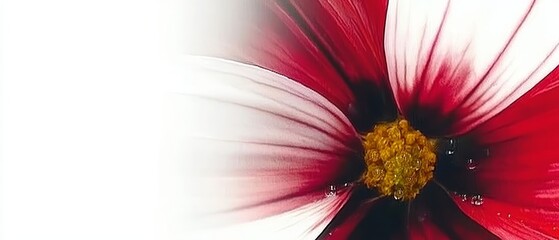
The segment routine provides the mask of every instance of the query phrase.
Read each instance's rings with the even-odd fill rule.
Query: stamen
[[[375,188],[383,195],[387,196],[391,195],[398,200],[412,200],[433,176],[433,172],[436,160],[436,141],[425,137],[421,132],[412,128],[406,119],[398,119],[393,122],[377,124],[372,131],[363,136],[363,144],[365,151],[365,161],[367,168],[361,179],[368,188]]]

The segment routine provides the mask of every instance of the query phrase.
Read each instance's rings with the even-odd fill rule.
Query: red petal
[[[430,220],[425,219],[420,221],[412,221],[409,226],[407,239],[414,240],[431,240],[429,239],[445,240],[452,239],[439,229],[436,224],[435,224]],[[413,214],[410,216],[415,217]]]
[[[199,214],[195,221],[213,224],[237,222],[261,218],[284,212],[324,198],[330,186],[351,180],[344,177],[346,168],[362,164],[353,157],[360,154],[359,137],[343,113],[317,93],[291,80],[261,68],[213,58],[194,58],[189,77],[173,86],[172,91],[179,93],[170,96],[165,106],[169,108],[165,126],[165,166],[168,173],[171,191],[180,209],[186,208],[194,214]],[[359,169],[351,169],[355,174]]]
[[[556,12],[558,2],[518,1],[507,5],[507,11],[500,11],[503,4],[496,2],[456,1],[434,1],[428,3],[401,0],[390,2],[387,17],[385,44],[388,70],[392,87],[400,110],[418,128],[427,134],[436,135],[455,135],[465,133],[497,114],[533,87],[559,63],[559,32],[556,27],[559,22]]]
[[[559,225],[557,219],[557,213],[521,206],[509,204],[502,200],[497,200],[485,197],[483,205],[479,206],[473,205],[468,201],[462,201],[458,198],[455,198],[455,201],[462,210],[462,211],[501,239],[555,239],[559,238]]]
[[[383,43],[384,35],[384,29],[387,1],[383,0],[363,1],[328,1],[324,0],[314,1],[292,1],[293,11],[291,16],[305,32],[308,37],[322,52],[332,62],[332,66],[336,68],[343,76],[351,81],[367,80],[374,81],[384,81],[387,77]]]
[[[502,223],[499,217],[494,220],[483,220],[486,224],[491,224],[492,231],[502,232],[500,236],[506,236],[511,235],[521,237],[534,232],[545,235],[559,237],[559,232],[552,229],[559,226],[553,224],[559,222],[559,151],[557,147],[559,143],[559,107],[556,103],[559,98],[559,89],[556,85],[559,81],[559,68],[556,68],[551,74],[521,98],[498,115],[480,126],[471,134],[483,146],[489,148],[490,156],[485,159],[479,159],[477,169],[470,175],[476,184],[474,188],[484,196],[491,199],[489,204],[482,206],[506,215],[510,212],[515,218],[517,222],[498,226]],[[470,216],[481,222],[482,217],[478,211],[470,210]]]

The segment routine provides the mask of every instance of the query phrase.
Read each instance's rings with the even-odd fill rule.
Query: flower
[[[559,7],[554,1],[518,1],[513,3],[494,1],[267,1],[254,4],[255,19],[243,23],[243,39],[225,39],[232,48],[216,48],[211,57],[192,57],[190,80],[178,87],[176,125],[186,124],[172,134],[187,150],[178,159],[188,158],[189,188],[195,221],[221,227],[235,222],[223,232],[212,231],[208,234],[244,239],[249,236],[271,238],[373,239],[396,238],[427,239],[547,239],[559,237],[559,152],[554,145],[559,141],[558,108],[554,103],[559,97],[558,18],[553,10]],[[435,144],[437,153],[434,176],[414,194],[404,198],[397,196],[395,182],[387,183],[386,191],[364,184],[364,168],[373,169],[367,159],[367,150],[384,151],[377,142],[372,149],[361,139],[396,119],[404,119],[424,137]],[[385,166],[406,145],[382,160]],[[376,142],[386,140],[385,135],[378,133]]]

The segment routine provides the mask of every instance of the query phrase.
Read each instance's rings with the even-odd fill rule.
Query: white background
[[[2,239],[160,239],[168,224],[162,219],[159,169],[160,143],[160,95],[168,81],[184,78],[182,59],[189,46],[190,37],[204,33],[206,24],[212,25],[211,20],[196,20],[200,2],[171,0],[109,0],[87,1],[57,0],[50,1],[28,0],[8,0],[0,2],[1,16],[0,54],[1,124],[0,164],[1,188],[0,231]],[[217,4],[206,4],[205,9],[213,9]]]

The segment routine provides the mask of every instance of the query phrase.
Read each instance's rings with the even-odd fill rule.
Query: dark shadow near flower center
[[[358,224],[354,231],[350,236],[349,239],[353,240],[370,239],[392,239],[396,233],[401,233],[406,231],[407,202],[397,201],[390,198],[379,199],[379,203],[371,209],[364,219]]]
[[[412,203],[408,221],[410,228],[421,228],[424,223],[433,225],[451,239],[498,239],[498,238],[468,217],[460,210],[447,193],[435,184],[430,184],[424,188],[419,198]]]
[[[473,139],[467,136],[460,136],[462,137],[450,138],[443,138],[439,140],[439,144],[437,150],[437,163],[435,167],[435,179],[445,186],[448,190],[467,194],[476,193],[476,188],[472,173],[476,171],[476,166],[479,161],[482,161],[489,156],[489,149],[481,146]]]
[[[405,118],[409,120],[412,126],[420,131],[425,135],[429,137],[440,137],[446,135],[451,129],[453,122],[456,122],[456,116],[454,113],[450,113],[450,115],[446,115],[441,112],[442,107],[436,106],[420,106],[414,103],[410,108],[403,112]]]
[[[395,101],[391,90],[384,79],[381,84],[370,80],[362,80],[360,81],[349,81],[349,86],[355,97],[355,103],[350,106],[349,112],[350,116],[349,117],[357,131],[364,132],[368,131],[374,127],[375,123],[393,121],[397,118],[397,110]]]
[[[366,165],[363,159],[363,148],[360,142],[356,138],[357,142],[351,144],[352,148],[357,150],[351,155],[346,157],[347,160],[345,164],[342,165],[340,169],[337,170],[338,173],[336,178],[332,182],[331,184],[334,185],[349,183],[356,182],[361,176],[366,169]]]

